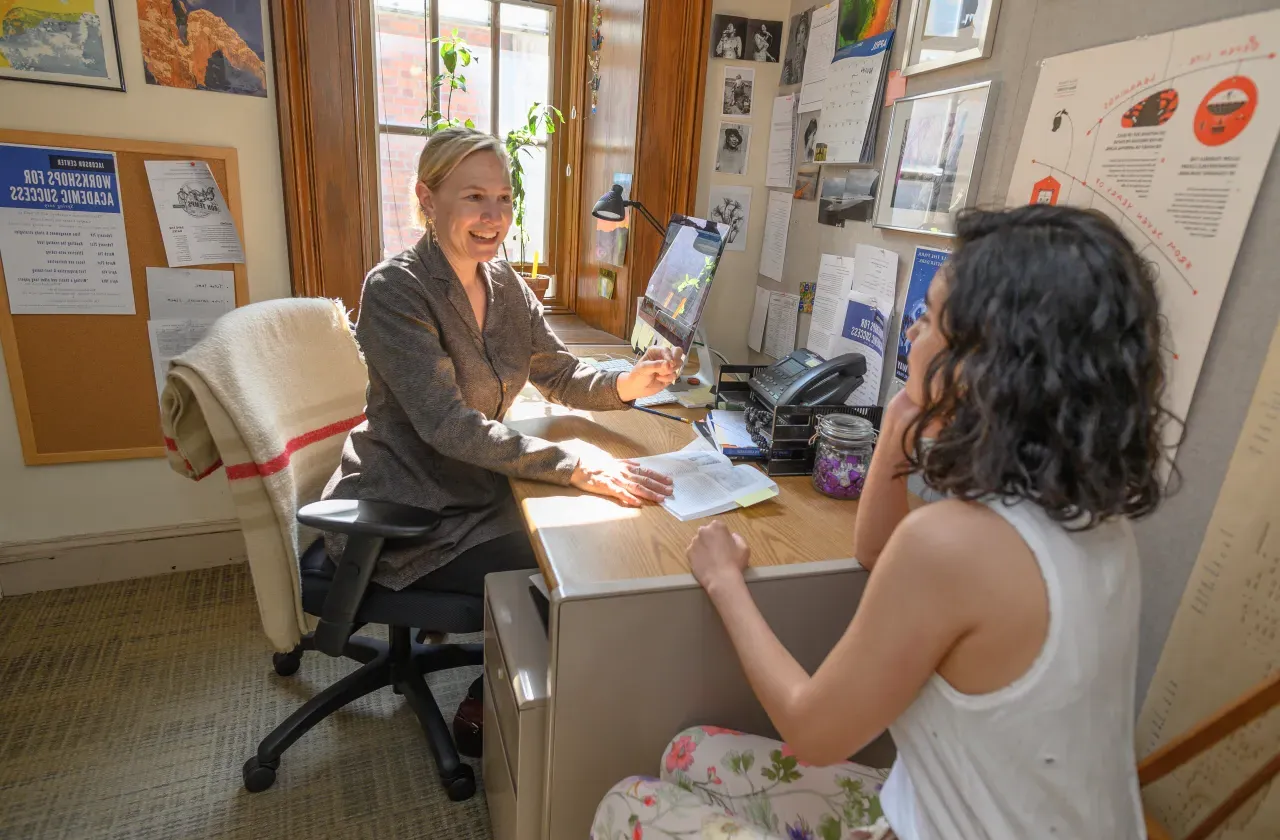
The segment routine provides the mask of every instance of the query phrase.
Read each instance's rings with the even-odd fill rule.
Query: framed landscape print
[[[112,0],[0,0],[0,79],[38,82],[123,91],[124,86]]]

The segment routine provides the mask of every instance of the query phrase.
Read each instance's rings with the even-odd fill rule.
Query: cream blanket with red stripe
[[[338,302],[317,298],[276,300],[244,306],[219,319],[197,345],[171,362],[161,400],[162,425],[172,469],[197,481],[223,466],[248,551],[250,571],[265,632],[277,651],[291,651],[311,623],[301,607],[298,555],[318,535],[295,522],[297,508],[317,499],[339,461],[347,431],[363,421],[367,374],[344,311]]]

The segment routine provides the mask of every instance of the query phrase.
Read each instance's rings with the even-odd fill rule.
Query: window
[[[457,91],[440,103],[440,110],[454,117],[473,120],[477,128],[504,138],[509,130],[525,123],[529,106],[552,101],[555,68],[553,58],[555,5],[534,2],[501,2],[497,0],[374,0],[378,133],[383,249],[385,255],[395,254],[414,244],[423,232],[413,225],[413,192],[417,156],[423,145],[423,115],[428,111],[432,77],[441,72],[438,44],[429,43],[435,37],[451,38],[454,32],[470,46],[475,60],[465,71],[466,91]],[[545,141],[524,157],[527,199],[525,259],[531,262],[536,251],[544,265],[554,266],[548,222],[552,212]],[[514,227],[505,245],[511,262],[520,261],[519,233]],[[433,5],[438,14],[434,21],[430,15]]]

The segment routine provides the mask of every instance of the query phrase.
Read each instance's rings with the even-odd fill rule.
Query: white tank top
[[[986,695],[963,695],[935,672],[907,711],[889,728],[899,754],[880,796],[885,816],[900,840],[999,840],[1103,838],[1121,840],[1145,837],[1136,771],[1133,728],[1140,597],[1139,561],[1130,522],[1118,519],[1085,532],[1069,532],[1030,502],[1008,507],[997,501],[988,506],[1011,524],[1034,553],[1047,588],[1050,617],[1046,642],[1030,670],[1006,687]]]

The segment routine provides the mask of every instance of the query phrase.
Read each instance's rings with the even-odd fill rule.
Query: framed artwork
[[[994,110],[995,91],[992,82],[984,82],[897,100],[893,107],[884,161],[876,193],[872,220],[875,227],[954,237],[956,212],[974,203],[989,121]]]
[[[0,3],[4,26],[0,27],[0,79],[39,82],[117,91],[125,90],[112,0],[62,0],[57,3]]]
[[[990,57],[992,49],[996,25],[1000,9],[1000,0],[914,0],[907,30],[907,38],[901,75],[908,76]]]
[[[266,98],[268,94],[262,2],[258,0],[191,0],[175,5],[157,0],[138,0],[140,38],[147,84],[197,90],[204,90]]]

